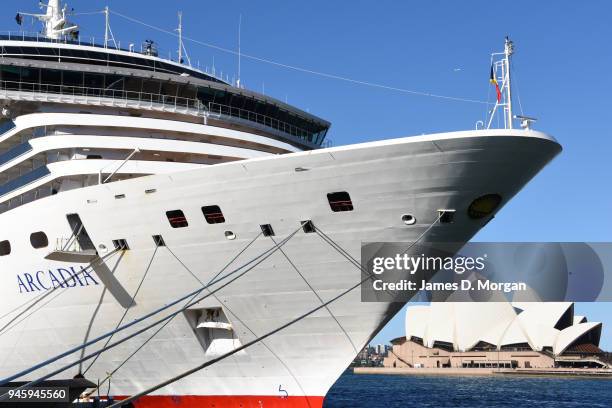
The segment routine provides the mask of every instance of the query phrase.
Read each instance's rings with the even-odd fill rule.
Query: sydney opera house
[[[406,336],[392,340],[393,347],[384,361],[384,367],[415,367],[434,368],[438,367],[473,368],[542,368],[565,367],[595,368],[608,366],[601,357],[603,352],[599,347],[602,325],[598,322],[589,322],[585,316],[574,315],[574,304],[569,302],[557,303],[459,303],[441,302],[428,305],[408,307],[406,314]]]

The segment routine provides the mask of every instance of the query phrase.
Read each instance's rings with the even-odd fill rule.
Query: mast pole
[[[506,73],[506,80],[507,114],[507,125],[509,129],[513,128],[512,100],[511,93],[511,79],[510,62],[510,58],[514,52],[514,46],[512,41],[506,36],[505,41],[504,53],[505,55],[505,61],[504,61]]]
[[[104,43],[104,47],[107,48],[107,46],[109,38],[109,10],[108,6],[105,6],[104,10],[105,18],[105,26]]]
[[[182,13],[180,10],[178,13],[178,30],[177,28],[179,41],[178,48],[178,62],[182,64],[182,51],[183,47],[182,38]]]
[[[240,88],[241,70],[241,25],[242,17],[241,13],[239,17],[238,34],[238,72],[237,83],[237,87]]]

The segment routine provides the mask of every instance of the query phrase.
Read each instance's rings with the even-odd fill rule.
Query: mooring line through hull
[[[147,395],[184,378],[225,359],[256,344],[313,314],[340,299],[360,286],[372,277],[369,272],[367,277],[360,280],[357,284],[350,287],[326,302],[295,318],[271,331],[238,347],[231,351],[201,364],[156,385],[112,405],[107,408],[117,408],[134,401],[143,396]],[[439,220],[441,216],[439,215],[419,236],[416,240],[411,243],[405,251],[406,252],[416,245]]]
[[[156,246],[141,279],[134,293],[131,297],[130,305],[125,309],[121,317],[115,326],[115,330],[119,328],[123,322],[129,312],[131,308],[136,302],[136,298],[143,284],[147,277],[156,255],[158,251],[159,247],[158,243],[156,241]],[[84,372],[79,371],[79,374],[84,375],[91,367],[96,362],[99,357],[99,355],[92,360],[86,368]],[[108,337],[104,346],[107,346],[112,339],[113,335]],[[83,357],[85,352],[86,348],[83,347],[81,357]],[[80,364],[79,367],[83,367]]]
[[[313,224],[315,231],[320,237],[363,273],[369,276],[369,277],[373,282],[376,277],[371,273],[357,260],[346,250],[321,230],[318,226]],[[416,239],[411,245],[402,252],[402,255],[406,253],[418,242],[423,238],[426,233],[430,231],[433,226],[445,215],[445,211],[440,211],[434,220]],[[386,293],[393,296],[391,292],[387,289],[384,289]]]
[[[87,342],[91,333],[92,327],[93,329],[93,324],[101,307],[104,298],[106,293],[107,288],[105,286],[102,291],[97,304],[93,312],[84,337],[83,344]],[[78,373],[84,377],[83,368],[82,364],[79,364]],[[86,348],[82,348],[80,356],[82,358],[86,352]]]
[[[108,380],[109,382],[112,376],[147,344],[173,320],[176,315],[174,315],[160,326],[154,333],[150,336],[134,351],[127,357],[116,367],[110,372],[107,375],[101,382],[99,381],[98,387],[86,395],[89,396]],[[238,259],[262,234],[261,231],[222,268],[210,279],[205,286],[192,272],[174,253],[166,244],[168,250],[179,262],[186,269],[202,284],[202,288],[210,284],[214,280]],[[198,294],[197,292],[193,297],[191,297],[183,307],[185,307],[193,301]],[[90,369],[93,364],[90,364],[83,374],[85,374]]]
[[[118,329],[107,333],[96,338],[85,344],[75,347],[56,356],[33,366],[25,370],[4,379],[0,380],[0,386],[6,385],[9,382],[46,366],[83,348],[102,340],[115,333],[121,331],[138,323],[179,303],[195,294],[201,293],[205,288],[201,288],[150,313],[125,325]],[[152,328],[181,313],[189,307],[200,302],[211,295],[205,295],[187,304],[182,308],[166,316],[151,324],[128,335],[128,336],[60,368],[44,376],[20,386],[15,390],[19,390],[36,385],[72,367],[90,359],[101,353],[111,349],[124,342]],[[273,247],[266,250],[245,264],[215,281],[211,283],[211,286],[224,280],[238,272],[247,265],[254,263],[254,264],[224,284],[214,289],[213,293],[217,292],[241,277],[270,257],[277,249],[277,247]],[[290,240],[302,228],[301,226],[288,236],[281,242],[281,246]],[[8,399],[8,393],[0,395],[0,402]]]
[[[269,345],[262,341],[261,343],[280,363],[284,367],[295,382],[298,388],[305,394],[305,391],[297,377],[286,363],[281,358]],[[227,302],[222,302],[214,292],[210,294],[232,315],[234,316],[235,320],[242,324],[256,339],[258,336],[228,305]],[[170,251],[197,281],[203,284],[199,278],[171,251]],[[277,243],[273,240],[275,245],[281,253],[284,251],[279,247]],[[307,398],[305,403],[310,407],[310,402]],[[305,222],[299,227],[302,228],[307,223]],[[263,235],[263,232],[260,232],[259,236]],[[160,330],[164,328],[166,324],[165,322],[164,325]],[[152,337],[153,337],[158,333],[156,332]]]
[[[282,248],[278,251],[283,254],[283,255],[291,266],[306,284],[312,293],[314,294],[321,304],[324,304],[324,301],[318,293],[289,257]],[[324,307],[336,323],[354,350],[356,355],[359,351],[358,349],[347,332],[338,319],[333,313],[329,307]],[[273,241],[276,246],[278,244],[271,235],[269,238]]]
[[[350,263],[363,273],[369,276],[369,280],[370,278],[373,282],[376,278],[365,269],[360,262],[355,259],[352,255],[324,233],[314,224],[315,231],[322,240],[329,245],[335,250]],[[392,295],[388,289],[384,289],[386,293]]]
[[[110,385],[110,380],[114,374],[160,332],[173,320],[170,319],[165,322],[131,354],[125,359],[112,371],[99,383],[98,387],[108,380]],[[269,345],[262,341],[261,343],[280,363],[294,380],[297,386],[305,396],[305,390],[297,377],[286,363],[281,358]],[[227,303],[222,302],[215,293],[210,293],[226,310],[256,338],[259,336],[229,307]],[[206,286],[181,259],[168,247],[167,248],[169,251],[176,259],[189,273],[196,280],[203,286]],[[243,249],[224,269],[228,267],[244,250]],[[254,242],[257,238],[263,234],[261,231],[250,244]],[[306,397],[306,402],[309,407],[311,406],[310,402]],[[87,397],[96,390],[94,389],[85,396]],[[210,280],[215,279],[218,274]],[[278,246],[278,245],[275,241],[275,245]],[[305,223],[300,226],[303,227]]]
[[[25,309],[19,313],[0,328],[0,337],[9,331],[5,329],[39,303],[59,289],[63,289],[56,297],[65,292],[67,287],[61,286],[75,280],[75,285],[79,275],[90,273],[86,270],[93,267],[94,262],[105,261],[103,260],[109,259],[116,254],[119,250],[115,250],[101,257],[98,257],[90,262],[86,267],[64,279],[56,286],[34,298],[35,300],[30,299],[2,316],[3,318],[18,310],[22,307],[28,305]],[[12,325],[9,329],[10,330],[17,325]],[[16,324],[18,324],[24,320],[22,319]],[[32,315],[30,313],[26,318]],[[31,303],[33,304],[27,305]]]

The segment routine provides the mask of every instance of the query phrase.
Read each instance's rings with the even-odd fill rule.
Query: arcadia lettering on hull
[[[70,288],[94,285],[99,285],[99,282],[86,270],[84,266],[80,266],[80,272],[75,271],[75,267],[63,268],[58,268],[54,270],[40,270],[34,273],[16,274],[19,293],[41,292],[55,288]]]

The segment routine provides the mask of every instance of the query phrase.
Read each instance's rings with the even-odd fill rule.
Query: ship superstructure
[[[136,406],[320,407],[327,391],[357,353],[401,307],[402,303],[364,303],[356,289],[330,304],[325,303],[360,281],[359,253],[361,241],[417,241],[466,242],[561,149],[552,137],[527,129],[489,129],[420,136],[330,148],[325,139],[331,123],[270,97],[253,92],[181,63],[160,58],[150,40],[139,49],[109,46],[108,32],[102,45],[83,42],[60,1],[54,0],[40,16],[45,28],[42,34],[0,36],[0,97],[3,117],[0,146],[0,377],[13,380],[15,373],[29,372],[18,379],[29,382],[47,374],[56,379],[85,378],[115,396],[130,396],[186,370],[236,349],[317,307],[326,307],[244,350],[135,401]],[[161,308],[160,316],[178,312],[157,334],[147,330],[107,352],[53,375],[60,366],[79,356],[79,351],[29,371],[34,365]],[[206,286],[208,282],[256,259],[256,267],[225,286]],[[202,286],[212,293],[195,304],[172,303]],[[83,353],[97,352],[104,342],[83,347]],[[136,324],[117,335],[119,339],[140,329]]]
[[[66,21],[64,14],[50,17],[45,13],[46,35],[17,33],[0,36],[0,93],[3,101],[0,145],[0,212],[36,199],[78,187],[144,175],[191,169],[212,164],[318,148],[322,145],[330,124],[326,121],[267,96],[232,86],[222,80],[186,65],[160,58],[152,41],[146,41],[138,52],[109,46],[82,42],[68,37],[77,27],[61,28],[61,38],[52,27],[63,27]],[[52,2],[47,10],[59,9],[58,2]]]

